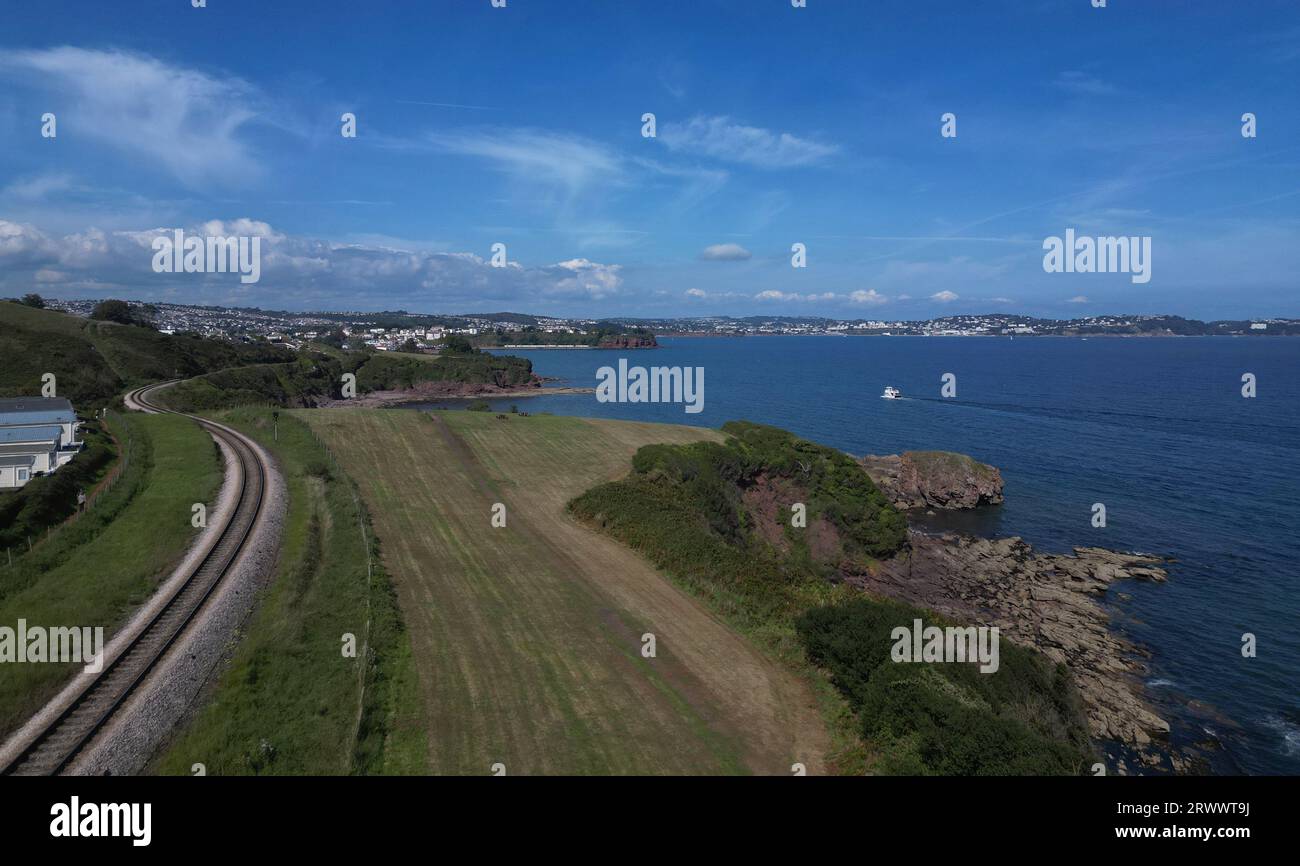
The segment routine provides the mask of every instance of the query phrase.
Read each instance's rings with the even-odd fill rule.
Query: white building
[[[76,437],[80,425],[70,402],[62,398],[22,398],[0,399],[0,489],[11,489],[24,486],[33,476],[51,473],[68,462],[83,445]]]

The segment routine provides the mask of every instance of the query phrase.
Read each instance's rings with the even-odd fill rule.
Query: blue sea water
[[[1170,579],[1166,584],[1126,583],[1112,588],[1106,600],[1118,628],[1151,651],[1148,693],[1182,742],[1200,742],[1212,733],[1222,745],[1213,762],[1217,771],[1300,774],[1300,388],[1300,338],[1132,338],[751,337],[747,338],[666,338],[655,351],[510,350],[532,360],[536,371],[565,385],[595,387],[597,368],[626,357],[630,365],[704,367],[704,412],[688,415],[680,404],[600,404],[592,393],[496,401],[494,409],[516,404],[522,411],[718,426],[734,418],[772,424],[857,455],[931,449],[961,451],[1002,469],[1006,504],[946,519],[948,525],[986,535],[1020,535],[1041,551],[1060,552],[1088,544],[1171,556]],[[942,374],[956,375],[957,397],[940,399]],[[1257,376],[1257,397],[1242,397],[1242,374]],[[1092,505],[1106,505],[1107,527],[1092,527]],[[1257,658],[1242,657],[1242,636],[1256,635]],[[879,398],[886,384],[902,389],[905,400]]]

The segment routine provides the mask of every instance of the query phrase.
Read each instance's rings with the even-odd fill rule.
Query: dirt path
[[[563,509],[569,499],[592,484],[625,472],[636,446],[655,441],[690,441],[717,435],[707,430],[547,417],[497,419],[485,413],[335,412],[302,413],[333,446],[367,498],[410,630],[429,721],[431,764],[436,772],[487,773],[492,763],[505,763],[508,773],[788,773],[795,761],[821,771],[828,739],[807,689],[625,547],[572,521]],[[641,636],[655,634],[657,657],[641,657]],[[506,506],[507,528],[491,527],[493,504]]]

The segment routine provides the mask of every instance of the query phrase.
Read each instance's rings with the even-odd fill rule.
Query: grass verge
[[[128,414],[115,416],[115,428],[130,456],[120,479],[96,503],[95,508],[61,528],[10,567],[0,567],[0,624],[15,629],[20,618],[32,626],[104,626],[106,641],[152,593],[183,556],[197,533],[191,526],[192,503],[212,503],[220,486],[223,468],[212,437],[185,418]],[[52,696],[80,666],[76,664],[0,663],[0,733],[11,732]]]
[[[281,412],[276,440],[269,410],[245,408],[224,412],[219,419],[258,440],[275,455],[288,488],[289,504],[276,572],[204,708],[196,714],[153,764],[155,773],[187,775],[193,763],[203,763],[209,775],[258,775],[420,774],[425,771],[424,732],[420,726],[421,708],[414,682],[410,646],[368,517],[353,485],[309,428],[299,420]],[[344,656],[343,635],[355,635],[356,657]]]

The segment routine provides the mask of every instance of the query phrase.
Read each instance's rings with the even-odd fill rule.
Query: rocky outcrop
[[[858,460],[873,481],[897,508],[905,510],[916,508],[964,509],[1003,502],[1003,480],[998,469],[962,454],[940,451],[910,451],[899,455],[879,456],[869,455]]]
[[[882,563],[870,573],[846,576],[847,581],[877,594],[902,600],[972,624],[998,627],[1003,637],[1041,652],[1070,669],[1081,696],[1093,737],[1123,742],[1136,750],[1150,764],[1158,763],[1160,754],[1153,741],[1167,736],[1170,726],[1145,703],[1138,677],[1145,672],[1141,649],[1110,630],[1109,617],[1099,601],[1110,585],[1121,580],[1165,581],[1167,574],[1156,557],[1087,547],[1075,548],[1073,555],[1038,554],[1021,538],[984,539],[950,533],[928,535],[912,529],[909,534],[909,549]]]

